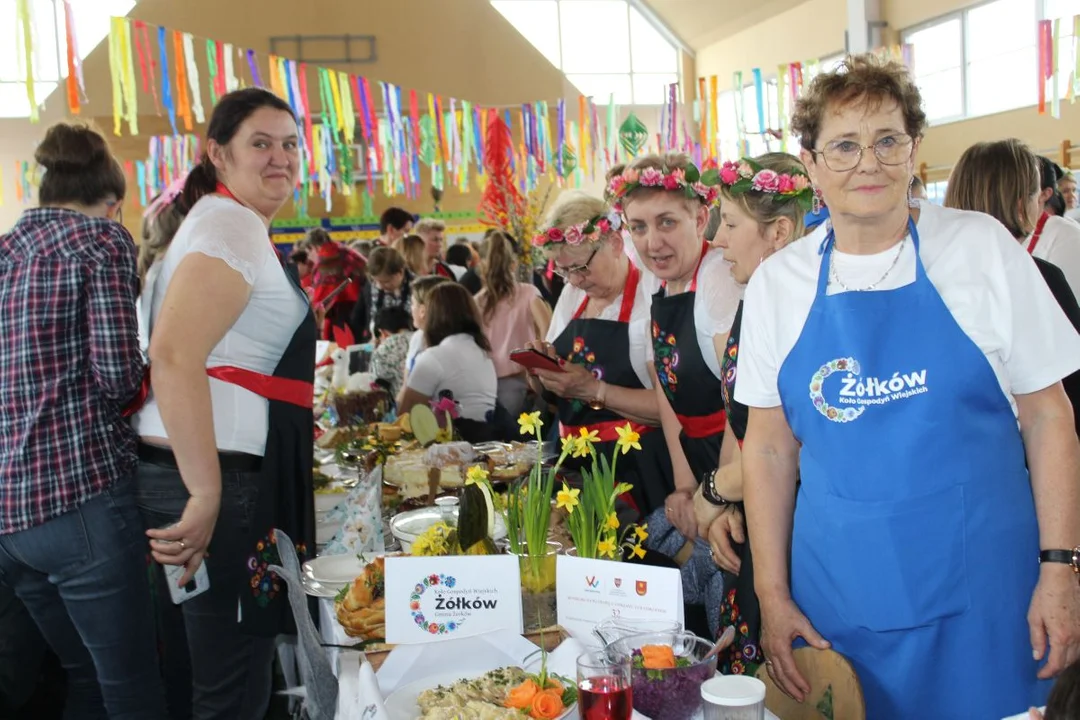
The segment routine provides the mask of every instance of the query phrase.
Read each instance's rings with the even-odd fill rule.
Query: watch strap
[[[716,492],[714,481],[718,469],[714,469],[705,473],[702,478],[702,495],[704,499],[712,505],[720,507],[728,505],[729,501]]]
[[[1072,549],[1054,549],[1042,550],[1039,556],[1040,562],[1048,562],[1066,564],[1072,566],[1074,572],[1080,573],[1080,546]]]

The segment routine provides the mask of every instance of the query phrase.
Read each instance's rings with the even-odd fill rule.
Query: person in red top
[[[288,261],[297,267],[297,274],[301,287],[310,294],[313,286],[315,262],[309,254],[305,245],[298,244],[288,256]]]
[[[362,289],[366,281],[366,260],[358,253],[333,241],[325,230],[317,227],[309,233],[308,242],[316,254],[315,266],[312,282],[312,301],[317,305],[325,305],[326,316],[321,329],[323,338],[331,337],[333,326],[346,327],[353,308],[360,298]],[[335,295],[338,288],[347,280],[353,281]]]

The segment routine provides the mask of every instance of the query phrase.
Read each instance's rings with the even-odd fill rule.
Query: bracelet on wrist
[[[714,506],[721,507],[728,505],[729,501],[727,500],[716,491],[714,481],[718,469],[713,469],[703,475],[701,486],[702,488],[702,495],[705,500]]]

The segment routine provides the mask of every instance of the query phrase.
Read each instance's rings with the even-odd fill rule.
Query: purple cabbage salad
[[[633,691],[633,706],[635,710],[654,720],[691,720],[702,705],[700,690],[702,684],[714,675],[716,670],[716,659],[712,658],[706,662],[700,662],[693,658],[677,657],[675,669],[647,669],[643,667],[643,660],[640,650],[634,650],[632,657],[631,679]]]

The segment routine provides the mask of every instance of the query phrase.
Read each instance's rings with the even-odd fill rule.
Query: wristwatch
[[[603,380],[599,381],[596,395],[588,404],[591,409],[596,410],[603,410],[606,406],[606,393],[607,385]]]
[[[1040,563],[1045,562],[1050,562],[1070,565],[1074,573],[1080,575],[1080,545],[1071,549],[1058,549],[1042,550],[1039,557]]]
[[[703,474],[701,484],[703,498],[712,505],[719,507],[724,507],[730,503],[716,491],[714,481],[718,469],[714,469]]]

